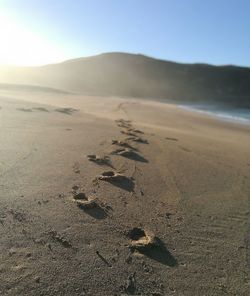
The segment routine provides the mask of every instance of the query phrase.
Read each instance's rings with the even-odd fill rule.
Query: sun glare
[[[64,60],[65,56],[61,50],[34,32],[28,30],[6,16],[0,14],[0,64],[9,65],[28,66],[32,66],[45,64],[58,62]]]

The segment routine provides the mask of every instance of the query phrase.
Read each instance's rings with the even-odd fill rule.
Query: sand
[[[107,98],[45,93],[4,91],[0,97],[0,152],[0,295],[206,295],[250,295],[249,209],[250,183],[250,126],[227,122],[158,102],[111,97]],[[87,155],[95,155],[99,161],[91,161]]]

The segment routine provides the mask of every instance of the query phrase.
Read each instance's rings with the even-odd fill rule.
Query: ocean
[[[226,121],[236,122],[244,124],[250,124],[250,109],[242,108],[232,108],[221,106],[210,105],[198,104],[190,104],[188,105],[179,105],[180,107],[185,109],[187,110],[194,111],[205,114],[211,116],[219,118]]]

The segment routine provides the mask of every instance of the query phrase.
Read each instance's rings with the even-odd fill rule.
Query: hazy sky
[[[203,62],[217,64],[236,64],[250,66],[250,0],[0,0],[0,64],[34,65],[55,62],[77,57],[93,55],[104,52],[121,51],[144,54],[159,58],[184,62]]]

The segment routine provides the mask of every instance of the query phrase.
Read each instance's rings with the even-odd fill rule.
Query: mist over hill
[[[235,66],[215,66],[203,64],[184,64],[160,60],[141,55],[122,53],[107,53],[91,57],[76,59],[57,64],[53,64],[40,67],[16,67],[0,66],[0,83],[5,84],[13,84],[30,85],[60,90],[70,92],[94,95],[135,97],[146,98],[171,100],[176,102],[197,103],[221,103],[231,105],[235,107],[245,107],[250,108],[250,68],[239,67]]]

